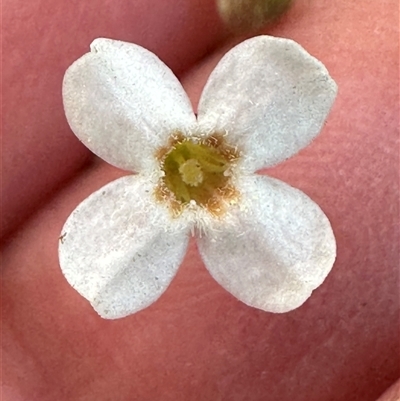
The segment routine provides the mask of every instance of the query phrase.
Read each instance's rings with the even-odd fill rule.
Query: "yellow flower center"
[[[172,137],[168,146],[159,150],[157,156],[164,174],[156,191],[156,196],[159,200],[168,201],[171,208],[175,215],[179,215],[186,205],[193,202],[208,209],[213,214],[220,215],[224,210],[224,201],[236,198],[238,194],[231,183],[230,169],[238,157],[237,151],[225,143],[222,136],[213,135],[205,139],[189,139],[178,133]]]

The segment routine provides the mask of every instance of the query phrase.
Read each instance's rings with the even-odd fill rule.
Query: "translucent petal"
[[[242,166],[244,170],[250,172],[274,165],[288,158],[307,145],[320,131],[336,95],[337,87],[322,64],[292,40],[263,36],[259,36],[243,42],[234,48],[224,56],[210,76],[200,99],[198,110],[199,125],[206,131],[227,131],[226,140],[243,151],[244,155]]]
[[[188,230],[179,219],[171,219],[168,210],[155,202],[152,198],[152,184],[145,178],[138,176],[127,176],[110,183],[91,195],[74,210],[63,227],[59,243],[59,256],[61,269],[67,280],[81,295],[87,299],[102,317],[112,319],[126,316],[142,309],[156,301],[167,288],[175,274],[185,254],[188,240]]]
[[[155,162],[154,155],[156,148],[165,145],[169,136],[175,131],[185,132],[196,120],[189,100],[181,85],[170,69],[151,52],[137,45],[108,39],[96,39],[91,46],[91,52],[86,54],[70,66],[65,75],[63,86],[63,96],[65,112],[72,130],[85,145],[104,160],[118,167],[132,171],[140,171],[153,168]]]
[[[317,204],[302,192],[276,179],[255,175],[246,178],[239,186],[242,195],[240,203],[231,209],[231,214],[221,221],[214,221],[205,235],[198,240],[199,250],[210,273],[222,286],[246,304],[268,311],[280,313],[292,310],[304,303],[314,289],[321,284],[333,266],[336,253],[336,242],[329,221]]]

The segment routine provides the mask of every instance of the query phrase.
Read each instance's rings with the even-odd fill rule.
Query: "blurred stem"
[[[293,0],[217,0],[217,5],[220,16],[229,29],[237,33],[255,30],[278,18],[283,15],[293,2]]]

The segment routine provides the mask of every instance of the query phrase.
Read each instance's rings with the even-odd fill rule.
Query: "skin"
[[[217,60],[240,38],[231,39],[205,58],[201,57],[225,36],[211,2],[170,0],[167,6],[142,0],[135,2],[60,2],[57,9],[50,0],[6,0],[3,5],[4,37],[3,209],[2,276],[2,393],[4,401],[101,400],[273,400],[342,401],[375,400],[399,377],[398,218],[397,132],[398,126],[398,95],[397,2],[366,0],[361,5],[342,0],[298,1],[282,21],[264,32],[295,39],[325,64],[339,86],[339,95],[321,135],[308,147],[283,164],[265,172],[303,190],[319,204],[330,219],[337,239],[338,255],[334,268],[324,283],[301,308],[281,316],[256,310],[239,302],[214,282],[203,266],[193,240],[177,276],[165,294],[149,308],[130,317],[114,321],[101,320],[86,301],[71,288],[62,275],[58,264],[57,245],[62,225],[75,206],[97,188],[125,174],[90,155],[70,131],[63,115],[60,93],[62,75],[69,64],[85,52],[94,36],[107,36],[139,43],[154,51],[179,74],[195,106],[203,86]]]

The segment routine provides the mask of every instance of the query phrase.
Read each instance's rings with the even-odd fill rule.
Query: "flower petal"
[[[137,45],[108,39],[96,39],[91,45],[91,52],[86,54],[70,66],[65,75],[63,85],[63,96],[65,112],[72,130],[85,145],[104,160],[118,167],[132,171],[140,171],[153,168],[155,148],[165,145],[169,136],[176,130],[185,131],[196,121],[190,101],[178,80],[169,68],[151,52]]]
[[[243,42],[235,47],[224,56],[210,76],[200,99],[198,110],[199,125],[206,131],[222,131],[228,134],[226,138],[232,145],[236,145],[243,151],[244,157],[242,166],[244,170],[250,172],[276,164],[291,156],[307,145],[320,131],[336,96],[337,88],[323,64],[311,56],[299,45],[292,40],[263,36],[259,36]]]
[[[91,195],[74,210],[63,227],[59,245],[60,266],[67,280],[81,295],[87,299],[101,316],[109,319],[120,318],[138,311],[156,301],[167,288],[175,274],[185,254],[188,240],[188,228],[183,226],[179,219],[171,219],[168,210],[155,202],[152,198],[152,187],[149,181],[139,176],[127,176],[110,183]]]
[[[278,180],[263,176],[254,175],[246,178],[239,186],[242,196],[241,203],[231,209],[231,214],[223,221],[215,221],[203,237],[198,240],[199,250],[210,273],[219,283],[236,297],[248,305],[268,311],[280,313],[289,311],[298,307],[311,295],[312,290],[321,284],[331,269],[335,259],[336,251],[335,239],[328,219],[317,205],[302,192]]]

